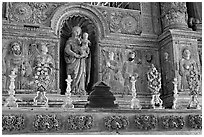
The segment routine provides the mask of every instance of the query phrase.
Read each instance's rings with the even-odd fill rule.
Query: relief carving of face
[[[77,26],[73,28],[73,34],[75,37],[79,37],[81,33],[81,28]]]
[[[164,60],[168,60],[168,58],[169,54],[166,52],[164,52]]]
[[[186,49],[184,49],[183,52],[183,58],[188,59],[190,59],[191,54],[190,50]]]
[[[130,52],[128,56],[128,60],[131,61],[133,61],[135,58],[135,53],[134,52]]]
[[[14,42],[12,45],[12,51],[14,55],[20,55],[21,53],[21,48],[19,44],[20,43]]]

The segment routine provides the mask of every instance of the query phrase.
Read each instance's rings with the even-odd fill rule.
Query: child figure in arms
[[[85,57],[88,57],[90,50],[88,46],[89,46],[90,42],[88,39],[88,33],[83,33],[83,39],[81,41],[82,46],[81,47],[81,55]]]

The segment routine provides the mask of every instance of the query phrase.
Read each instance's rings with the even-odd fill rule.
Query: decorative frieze
[[[184,118],[181,116],[176,116],[172,115],[170,116],[162,116],[161,119],[161,124],[162,128],[167,129],[182,129],[184,127],[185,121],[184,123]]]
[[[13,115],[2,115],[2,131],[20,131],[24,129],[25,127],[25,118],[24,116],[20,114],[21,115],[17,115],[11,114]]]
[[[135,126],[137,129],[144,130],[150,130],[155,129],[158,121],[156,116],[152,115],[136,115],[134,120],[135,124]]]
[[[11,22],[17,23],[34,24],[44,24],[48,21],[51,16],[53,12],[60,4],[52,3],[34,2],[23,2],[25,3],[19,2],[9,2],[7,8],[8,8],[7,13],[8,20]]]
[[[97,7],[101,12],[103,15],[105,19],[108,24],[110,32],[113,33],[117,33],[133,35],[140,35],[142,31],[141,22],[141,15],[139,10],[128,10],[130,11],[119,9],[113,8],[101,7]]]
[[[64,124],[66,125],[65,128],[67,130],[75,130],[73,131],[77,130],[81,130],[79,131],[84,130],[91,129],[93,125],[93,117],[90,115],[70,115],[69,117],[68,115],[67,121],[68,122]]]
[[[111,131],[114,130],[116,130],[116,132],[121,129],[126,129],[129,124],[128,118],[125,116],[117,116],[113,115],[115,116],[108,116],[103,119],[104,120],[104,124],[106,128],[107,129]]]
[[[60,129],[60,122],[58,118],[57,119],[56,115],[44,114],[37,114],[39,115],[35,115],[33,122],[33,125],[34,131],[56,131]]]
[[[196,129],[202,129],[202,115],[189,115],[188,118],[188,124],[191,128]]]

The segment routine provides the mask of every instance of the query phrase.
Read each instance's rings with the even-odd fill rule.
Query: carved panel
[[[18,23],[35,24],[44,24],[48,22],[53,12],[60,4],[52,3],[34,2],[10,2],[8,5],[8,10],[7,16],[9,21],[12,22]]]
[[[101,55],[100,69],[101,75],[101,80],[105,82],[111,87],[111,91],[115,94],[125,94],[125,90],[124,88],[125,84],[125,80],[124,73],[125,73],[123,69],[124,67],[125,62],[128,62],[128,56],[129,52],[133,51],[134,52],[136,57],[135,58],[134,63],[136,67],[135,68],[135,72],[136,70],[139,76],[138,79],[136,83],[136,89],[138,93],[148,93],[149,91],[146,85],[147,85],[147,80],[146,73],[148,72],[150,64],[155,64],[157,69],[159,68],[157,51],[151,50],[135,49],[137,48],[124,49],[122,46],[124,45],[111,45],[110,48],[107,44],[107,46],[102,46],[100,53]],[[130,90],[128,94],[132,94]],[[112,59],[109,58],[113,55]]]
[[[104,124],[106,128],[107,129],[111,131],[114,130],[116,130],[116,132],[121,129],[126,129],[129,124],[128,118],[125,116],[108,116],[103,119],[104,120]]]
[[[179,75],[178,74],[179,87],[178,85],[179,90],[185,92],[189,91],[189,85],[188,87],[187,77],[189,76],[191,68],[194,67],[200,74],[200,65],[198,52],[197,47],[197,41],[194,39],[190,39],[183,41],[185,40],[178,40],[176,39],[174,44],[175,48],[176,49],[174,49],[176,53],[175,58],[177,62],[178,73]],[[188,57],[185,56],[189,56],[189,60]],[[187,55],[188,54],[190,55]]]
[[[135,127],[138,129],[144,130],[148,130],[155,129],[156,126],[158,122],[157,117],[156,117],[153,115],[143,115],[137,116],[136,114],[135,118],[134,123],[135,121]]]
[[[191,128],[198,129],[202,129],[202,115],[189,115],[188,118],[188,123]]]
[[[181,116],[176,116],[170,115],[172,116],[165,116],[161,117],[161,124],[164,129],[182,129],[184,126],[185,122],[183,117]]]
[[[93,117],[90,115],[70,115],[69,117],[68,115],[67,121],[65,128],[67,130],[82,130],[91,129],[93,125]]]
[[[2,131],[20,131],[24,129],[25,127],[25,117],[22,115],[2,115]]]
[[[141,18],[140,11],[134,10],[125,10],[113,8],[99,7],[97,7],[102,13],[107,22],[109,26],[109,29],[111,33],[118,33],[125,34],[136,35],[140,35],[142,31],[141,22]]]
[[[61,128],[61,124],[59,120],[56,115],[39,114],[37,115],[35,115],[33,122],[33,127],[35,131],[56,131],[60,129]]]
[[[14,68],[17,68],[17,76],[15,80],[15,89],[18,91],[28,91],[24,93],[29,93],[33,91],[35,88],[35,81],[34,66],[34,62],[37,56],[40,55],[41,47],[41,45],[46,45],[48,49],[48,54],[52,59],[53,57],[54,63],[52,67],[53,71],[53,72],[51,76],[51,84],[49,84],[48,92],[55,92],[56,89],[58,89],[59,70],[58,68],[59,64],[58,57],[59,57],[57,44],[58,45],[57,41],[49,40],[35,38],[19,37],[7,36],[3,38],[3,46],[4,44],[2,60],[3,64],[3,90],[7,90],[10,83],[9,75]],[[14,45],[19,45],[17,46],[20,50],[15,52]]]

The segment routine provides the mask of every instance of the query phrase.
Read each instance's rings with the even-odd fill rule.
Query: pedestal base
[[[131,101],[131,107],[130,105],[131,109],[141,109],[143,107],[140,105],[140,101],[136,98],[133,98]]]

